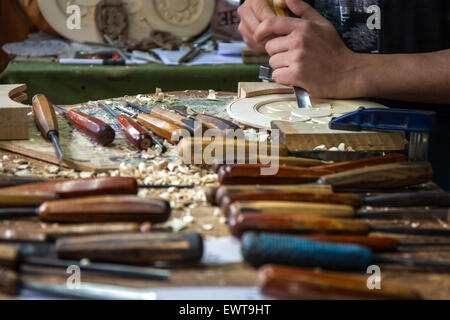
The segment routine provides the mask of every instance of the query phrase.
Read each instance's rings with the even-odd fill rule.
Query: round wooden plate
[[[323,126],[326,130],[329,121],[322,121],[326,119],[330,120],[333,117],[341,116],[341,115],[355,111],[360,107],[373,108],[386,108],[383,105],[373,102],[362,100],[337,100],[311,99],[314,106],[310,111],[302,110],[298,113],[293,113],[293,120],[280,119],[280,115],[275,112],[264,114],[259,109],[272,103],[285,102],[295,105],[296,99],[294,94],[272,94],[236,100],[229,105],[227,109],[229,116],[239,122],[249,126],[264,129],[270,129],[272,120],[281,120],[291,122],[311,122],[318,127]],[[331,107],[331,115],[329,111]]]
[[[157,30],[170,32],[175,35],[182,37],[192,37],[201,33],[209,24],[214,13],[215,5],[215,0],[122,0],[128,12],[129,18],[129,39],[139,41],[149,36],[151,30]],[[71,40],[78,41],[104,42],[96,27],[95,18],[95,10],[96,6],[100,0],[38,0],[40,10],[50,26],[63,36]],[[80,6],[81,12],[81,30],[71,30],[67,28],[67,22],[68,16],[66,11],[68,4]]]

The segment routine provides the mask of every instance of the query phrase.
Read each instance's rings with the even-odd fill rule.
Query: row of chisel
[[[124,99],[110,104],[100,100],[97,104],[114,118],[120,130],[130,144],[139,150],[146,150],[156,144],[165,151],[164,143],[158,137],[164,138],[171,143],[177,143],[181,137],[186,136],[182,133],[186,131],[193,136],[196,130],[213,129],[224,134],[229,130],[240,129],[233,123],[215,116],[200,114],[188,114],[186,106],[173,106],[165,108],[157,107],[150,109]],[[64,160],[64,156],[59,141],[59,127],[55,109],[63,113],[73,126],[96,143],[102,146],[108,146],[115,140],[116,132],[110,125],[99,119],[82,111],[74,109],[70,110],[51,104],[44,95],[38,94],[32,98],[33,115],[37,126],[44,138],[52,142],[54,146],[61,166]],[[129,111],[135,109],[136,112]]]
[[[15,293],[21,288],[49,290],[49,288],[19,281],[15,272],[21,271],[23,266],[33,266],[66,268],[73,265],[78,265],[82,271],[100,272],[113,276],[143,278],[153,280],[168,280],[170,276],[169,270],[160,268],[174,264],[198,264],[203,255],[203,239],[199,233],[171,233],[164,229],[158,229],[152,225],[165,222],[170,218],[171,210],[169,202],[161,199],[144,199],[136,196],[139,187],[135,179],[116,177],[68,180],[41,181],[37,178],[25,179],[18,177],[4,177],[0,192],[0,218],[9,220],[29,216],[38,216],[41,221],[59,224],[32,231],[10,224],[0,226],[0,291],[7,293]],[[89,297],[89,292],[85,292],[78,297]],[[79,263],[82,259],[90,263]],[[57,294],[64,290],[59,287]]]
[[[267,176],[261,174],[261,169],[270,165],[252,164],[215,164],[214,169],[218,173],[221,186],[208,188],[207,195],[209,202],[220,207],[229,224],[232,234],[241,239],[242,249],[245,261],[260,269],[261,288],[264,294],[286,299],[373,299],[415,299],[420,297],[414,290],[393,286],[387,282],[383,282],[383,290],[368,290],[366,282],[367,278],[350,276],[342,271],[365,271],[371,265],[397,264],[421,269],[426,268],[448,272],[450,268],[450,262],[387,256],[383,254],[399,252],[404,248],[418,247],[439,248],[450,245],[444,238],[430,240],[404,239],[391,236],[371,235],[375,233],[449,237],[450,231],[442,227],[418,228],[376,223],[372,220],[447,220],[450,206],[450,193],[435,191],[414,191],[415,186],[432,180],[433,170],[429,163],[408,163],[406,156],[399,154],[387,155],[330,164],[308,165],[280,165],[275,175]]]

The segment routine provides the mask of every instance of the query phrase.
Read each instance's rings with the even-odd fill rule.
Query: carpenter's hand
[[[258,52],[265,53],[264,43],[257,43],[254,39],[254,35],[255,31],[261,23],[263,21],[267,19],[275,16],[275,14],[270,7],[267,0],[246,0],[244,4],[238,9],[238,13],[241,19],[239,30],[243,37],[247,45],[254,50]]]
[[[297,86],[305,88],[312,96],[324,98],[347,98],[358,97],[359,93],[357,89],[358,80],[354,71],[360,67],[358,55],[347,48],[331,23],[305,2],[298,0],[286,0],[287,7],[299,18],[277,17],[269,17],[259,24],[254,34],[254,42],[259,43],[266,43],[265,48],[271,57],[270,62],[271,67],[275,69],[273,76],[276,81],[281,84]]]

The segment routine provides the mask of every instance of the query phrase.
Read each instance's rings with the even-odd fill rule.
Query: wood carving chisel
[[[153,264],[157,262],[177,262],[196,263],[200,261],[203,255],[203,240],[201,235],[197,233],[132,233],[128,234],[105,235],[67,238],[59,239],[56,243],[55,250],[59,258],[64,259],[78,260],[86,258],[92,261],[141,265]]]
[[[146,222],[159,223],[167,221],[171,213],[170,205],[166,200],[156,199],[145,199],[134,196],[95,196],[97,197],[80,198],[46,202],[36,209],[28,208],[16,208],[0,209],[0,216],[3,218],[15,218],[33,216],[38,216],[43,222],[72,223],[90,223],[113,222]]]
[[[290,157],[280,156],[273,158],[270,157],[258,156],[256,160],[258,165],[264,164],[276,164],[282,166],[287,166],[310,167],[318,167],[324,164],[319,160],[306,158]],[[243,156],[238,158],[234,157],[224,157],[220,159],[214,159],[212,165],[212,169],[217,173],[222,166],[226,165],[230,165],[249,164],[249,157]],[[265,166],[271,166],[267,165]]]
[[[328,272],[322,270],[297,268],[275,265],[268,265],[259,269],[259,285],[263,294],[270,297],[285,300],[321,300],[325,299],[330,300],[420,300],[421,296],[415,290],[405,287],[396,285],[388,280],[383,280],[382,287],[378,290],[372,290],[367,287],[367,275],[359,277],[349,275],[344,273]]]
[[[257,213],[261,214],[266,213],[294,215],[298,214],[328,217],[375,219],[394,220],[412,218],[416,220],[431,220],[442,219],[446,220],[449,216],[449,208],[435,208],[431,209],[426,207],[420,208],[396,208],[392,209],[382,208],[377,210],[372,208],[356,210],[352,207],[348,205],[307,202],[266,201],[243,201],[233,203],[227,207],[223,207],[223,213],[226,217]]]
[[[264,193],[283,192],[300,192],[323,193],[333,193],[333,187],[328,185],[306,184],[302,184],[300,185],[244,185],[226,186],[210,187],[206,189],[207,197],[209,197],[208,201],[214,205],[221,205],[223,197],[229,195],[231,196],[242,193],[251,193],[255,194],[260,193],[262,198]]]
[[[262,194],[258,192],[254,193],[248,191],[237,194],[226,195],[221,199],[220,206],[225,213],[232,203],[239,202],[263,201],[290,202],[309,202],[327,204],[334,204],[347,205],[356,209],[364,206],[377,207],[450,207],[450,193],[444,192],[422,192],[400,193],[372,196],[366,196],[358,194],[344,193],[333,193],[329,194],[323,193],[317,193],[305,191],[301,192],[297,191],[285,191],[269,192]]]
[[[216,130],[222,133],[223,137],[226,137],[227,129],[232,131],[241,129],[239,126],[230,121],[214,116],[206,114],[192,113],[194,114],[188,114],[187,107],[185,106],[170,106],[169,108],[175,112],[185,117],[189,118],[202,124],[209,129]]]
[[[256,170],[265,167],[277,166],[282,167],[286,170],[292,169],[295,173],[297,167],[308,167],[314,170],[328,170],[336,173],[360,168],[370,167],[370,166],[408,161],[407,157],[401,154],[389,154],[387,155],[367,158],[330,164],[325,164],[319,160],[305,158],[287,157],[283,157],[259,159],[258,160],[265,164],[247,164],[244,158],[236,160],[241,162],[238,164],[233,164],[223,158],[219,165],[216,160],[212,168],[218,173],[221,167],[225,165],[230,165],[234,167],[243,166],[241,167]]]
[[[244,139],[232,139],[220,138],[218,137],[214,139],[208,138],[200,138],[194,137],[188,138],[184,137],[177,146],[179,156],[184,163],[201,165],[199,164],[211,165],[214,160],[225,155],[228,157],[234,157],[238,159],[244,158],[248,161],[253,158],[258,159],[258,157],[269,157],[288,156],[288,151],[285,145],[267,143],[261,144],[256,142],[248,141]],[[209,151],[207,155],[212,159],[206,159],[204,156],[205,151],[208,147]]]
[[[35,121],[39,130],[44,138],[52,142],[56,151],[60,167],[64,166],[63,165],[64,156],[59,142],[59,132],[58,123],[57,119],[56,114],[53,108],[50,104],[45,96],[41,94],[38,94],[33,97],[32,102],[32,107]]]
[[[400,247],[426,247],[428,251],[430,247],[445,247],[450,246],[450,242],[446,241],[434,241],[412,240],[403,240],[392,237],[380,236],[367,236],[351,235],[347,236],[343,235],[304,235],[300,238],[333,243],[352,244],[363,246],[368,248],[374,252],[397,252]]]
[[[163,153],[167,151],[167,149],[164,145],[153,133],[153,131],[148,132],[148,133],[150,136],[154,145],[158,145],[161,149]],[[121,106],[117,104],[114,107],[132,118],[134,118],[137,116],[136,114]],[[138,123],[142,125],[143,124],[139,121],[137,121]],[[148,129],[147,126],[143,125],[145,127]]]
[[[88,299],[97,300],[101,299],[110,300],[155,300],[155,295],[144,291],[125,287],[113,286],[82,282],[80,289],[74,290],[67,287],[67,284],[46,284],[26,281],[20,278],[17,273],[8,269],[0,268],[0,292],[11,295],[17,295],[23,290],[49,295],[55,297],[82,299]]]
[[[100,145],[104,146],[108,146],[114,141],[115,137],[115,131],[106,123],[99,119],[82,112],[78,110],[66,110],[58,106],[54,105],[52,106],[63,112],[72,125],[78,129],[81,132],[85,134],[95,142]]]
[[[229,218],[230,229],[235,236],[239,237],[247,231],[283,233],[290,234],[321,234],[344,235],[366,235],[372,232],[412,235],[435,236],[450,237],[450,230],[442,228],[420,228],[406,227],[386,226],[369,224],[361,220],[341,219],[295,214],[249,213]]]
[[[182,137],[181,132],[183,128],[174,124],[170,122],[153,116],[148,114],[141,113],[137,118],[137,122],[143,126],[157,135],[164,138],[168,141],[173,144],[177,144],[179,141],[179,137]]]
[[[219,180],[222,185],[255,184],[295,184],[310,183],[316,181],[316,183],[330,185],[336,188],[373,189],[393,189],[406,187],[421,184],[431,181],[433,176],[433,170],[431,164],[427,162],[410,162],[408,163],[398,163],[378,165],[336,173],[331,172],[327,172],[320,178],[314,179],[320,171],[309,168],[305,169],[301,168],[285,170],[281,167],[279,171],[275,175],[269,176],[262,176],[259,170],[250,168],[227,166],[222,167],[219,171]]]
[[[23,183],[23,184],[5,188],[1,188],[0,191],[5,192],[47,192],[54,193],[63,198],[71,198],[98,195],[123,195],[127,194],[134,195],[138,193],[139,188],[152,189],[180,188],[181,189],[193,188],[195,186],[189,185],[182,185],[178,186],[172,185],[138,185],[136,178],[126,177],[100,177],[98,178],[77,179],[69,180],[46,180],[41,178],[42,182],[36,183],[29,183],[28,180],[22,181],[23,180],[13,181],[13,184]],[[11,180],[8,176],[6,181],[11,182]],[[38,181],[39,177],[35,177],[34,181]],[[0,177],[0,181],[2,181],[3,177]]]
[[[277,264],[291,266],[311,268],[321,268],[331,270],[366,270],[368,266],[375,264],[397,264],[412,267],[425,267],[437,269],[448,272],[450,269],[450,262],[389,257],[372,253],[370,249],[355,245],[330,243],[304,239],[288,235],[268,234],[258,234],[250,232],[243,235],[242,240],[242,250],[245,261],[255,266],[261,266],[267,264]]]
[[[133,232],[147,232],[151,228],[147,224],[143,225],[136,223],[92,223],[55,225],[55,224],[48,225],[40,223],[38,228],[34,229],[24,228],[19,225],[0,225],[0,242],[8,243],[8,245],[12,243],[44,243],[61,237],[78,236],[98,234],[128,233]]]
[[[19,271],[23,265],[27,265],[54,268],[67,268],[74,265],[77,265],[81,271],[89,271],[98,272],[125,277],[135,277],[158,280],[167,280],[170,276],[170,272],[166,270],[162,270],[149,268],[135,267],[124,265],[91,263],[81,263],[77,261],[67,260],[61,260],[50,258],[37,257],[24,254],[17,248],[10,246],[0,245],[0,267],[3,267]]]
[[[100,101],[99,104],[109,113],[116,119],[123,133],[129,142],[135,147],[140,150],[146,150],[152,146],[152,140],[148,133],[138,124],[134,120],[128,116],[120,115],[116,112],[108,105],[105,103]]]
[[[401,131],[409,133],[410,137],[409,142],[409,161],[426,161],[428,156],[428,148],[430,140],[430,136],[435,122],[436,113],[432,111],[404,110],[400,109],[367,108],[361,107],[356,111],[333,119],[329,124],[330,129],[338,130],[359,131],[363,130],[380,131]]]

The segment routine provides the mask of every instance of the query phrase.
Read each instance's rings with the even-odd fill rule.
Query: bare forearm
[[[380,98],[427,103],[450,104],[450,50],[421,54],[370,55],[359,55],[359,70],[357,78],[357,85],[360,95],[368,97]]]

